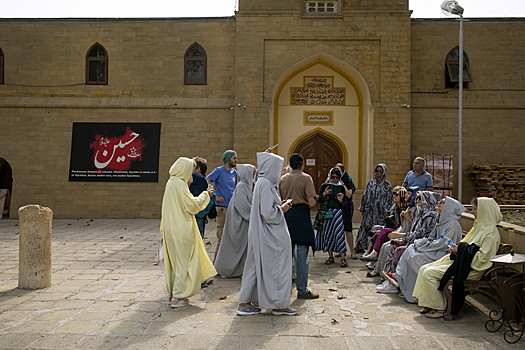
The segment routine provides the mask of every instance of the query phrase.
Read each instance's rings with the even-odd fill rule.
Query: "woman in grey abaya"
[[[234,277],[242,275],[246,258],[246,254],[248,241],[248,232],[253,193],[255,166],[248,164],[237,164],[237,170],[240,180],[236,187],[227,209],[224,228],[220,247],[214,264],[215,268],[220,275],[226,277]]]
[[[393,194],[392,187],[389,181],[386,180],[386,164],[378,164],[375,169],[374,178],[369,181],[365,189],[359,208],[362,214],[362,221],[355,243],[355,252],[357,253],[365,251],[368,245],[368,233],[374,225],[385,225],[385,214],[391,209],[393,202]]]
[[[291,240],[283,213],[289,210],[291,203],[283,204],[276,187],[280,179],[284,159],[274,154],[264,152],[257,154],[257,162],[259,174],[253,193],[253,197],[248,234],[248,247],[239,299],[240,304],[237,310],[238,315],[249,315],[261,313],[261,309],[272,309],[272,315],[295,315],[297,311],[289,307],[292,281],[292,267]],[[254,307],[250,302],[258,302],[259,309]]]
[[[394,275],[399,285],[401,292],[407,301],[411,303],[417,303],[417,299],[412,296],[419,270],[424,265],[438,260],[450,253],[447,244],[439,237],[442,235],[452,240],[457,246],[462,238],[462,230],[458,220],[461,218],[461,214],[466,210],[462,204],[450,197],[444,197],[438,204],[438,211],[441,209],[436,225],[428,237],[416,240],[404,252],[398,264]]]

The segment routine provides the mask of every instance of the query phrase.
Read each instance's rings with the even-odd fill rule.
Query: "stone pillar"
[[[51,245],[52,223],[53,213],[51,209],[37,205],[27,205],[19,209],[20,232],[19,233],[19,269],[18,288],[23,289],[37,289],[49,287],[51,284]]]

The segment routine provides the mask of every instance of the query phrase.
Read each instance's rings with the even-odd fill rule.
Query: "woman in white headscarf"
[[[500,237],[499,232],[496,226],[502,219],[499,206],[493,198],[479,197],[473,205],[473,213],[476,218],[474,225],[467,235],[460,241],[472,246],[474,243],[479,249],[475,254],[470,266],[470,272],[466,280],[479,280],[483,275],[486,270],[492,266],[490,259],[495,255],[499,247],[500,241]],[[443,292],[438,289],[441,280],[448,268],[453,264],[454,260],[451,260],[451,254],[448,254],[436,262],[425,265],[420,268],[414,289],[413,296],[418,300],[418,304],[424,307],[419,313],[425,313],[428,318],[441,318],[445,316],[446,300]],[[457,250],[457,246],[449,250],[454,254]]]
[[[403,254],[400,259],[395,272],[393,275],[397,282],[401,291],[402,295],[408,302],[413,303],[418,302],[412,295],[419,270],[424,265],[436,261],[450,253],[447,244],[441,237],[441,235],[451,240],[454,244],[458,244],[462,237],[462,230],[458,220],[461,218],[461,214],[466,210],[464,206],[456,200],[450,197],[444,197],[438,204],[437,209],[440,213],[435,227],[427,238],[416,239],[413,244],[408,247]]]
[[[368,246],[368,234],[373,225],[385,226],[385,217],[392,206],[393,202],[393,193],[391,184],[386,179],[386,164],[378,164],[375,169],[374,176],[368,183],[363,194],[359,208],[362,214],[362,221],[355,243],[355,253],[364,252]]]
[[[188,306],[188,298],[194,295],[200,291],[202,283],[217,274],[209,258],[204,245],[194,216],[206,207],[213,193],[212,189],[202,192],[198,197],[194,197],[189,191],[188,184],[192,182],[192,172],[195,164],[190,158],[180,157],[170,168],[170,178],[167,182],[162,204],[162,216],[160,229],[163,239],[164,260],[166,285],[170,300],[170,307],[175,308]]]
[[[217,257],[214,264],[215,268],[220,275],[224,277],[234,277],[242,275],[246,258],[248,239],[248,231],[253,194],[255,166],[248,164],[237,164],[237,170],[240,180],[236,187],[227,210],[223,234]]]
[[[250,315],[259,314],[262,309],[272,309],[272,315],[294,315],[298,311],[289,307],[292,282],[292,259],[291,240],[283,213],[291,207],[290,203],[283,203],[276,187],[280,179],[284,161],[282,157],[266,152],[257,153],[257,164],[259,175],[254,189],[248,234],[248,248],[242,281],[237,312],[240,315]],[[259,307],[254,307],[251,302],[257,302]]]

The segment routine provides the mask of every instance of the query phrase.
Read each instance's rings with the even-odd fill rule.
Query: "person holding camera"
[[[346,246],[343,221],[343,210],[345,203],[343,200],[345,195],[344,185],[341,181],[341,171],[337,168],[331,168],[329,179],[320,187],[319,204],[326,204],[327,209],[324,216],[322,230],[317,232],[316,243],[317,250],[321,250],[328,253],[329,257],[324,264],[329,265],[335,263],[333,252],[341,253],[341,267],[347,267],[346,254]]]

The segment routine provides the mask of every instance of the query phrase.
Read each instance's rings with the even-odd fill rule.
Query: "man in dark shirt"
[[[199,157],[193,157],[195,167],[192,174],[193,179],[193,183],[189,184],[189,189],[193,196],[198,196],[204,191],[208,190],[208,182],[205,175],[207,170],[207,160]],[[203,218],[196,217],[197,224],[202,238],[204,235],[205,225],[207,221],[207,216],[201,217]]]

